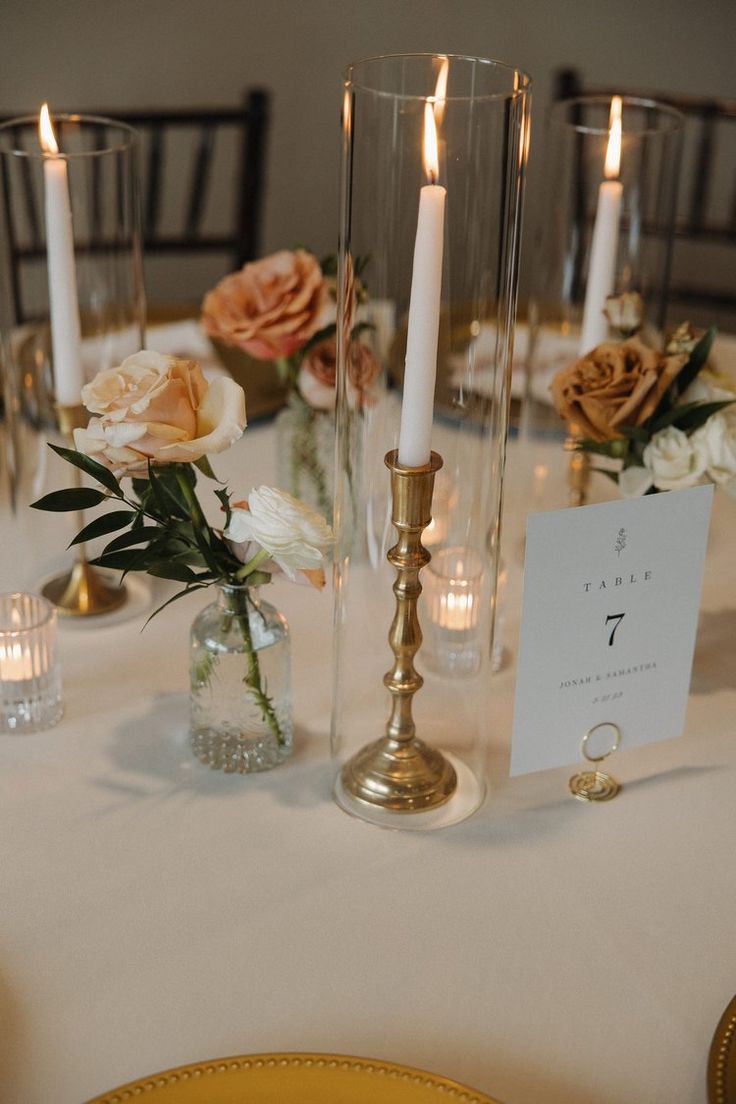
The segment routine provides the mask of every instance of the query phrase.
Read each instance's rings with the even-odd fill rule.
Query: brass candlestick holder
[[[42,594],[56,606],[60,616],[79,617],[93,616],[112,612],[122,606],[127,596],[125,585],[119,584],[111,585],[100,571],[91,566],[88,561],[84,544],[80,544],[76,547],[76,560],[70,571],[63,572],[49,579],[42,588]],[[69,447],[74,448],[73,429],[85,427],[88,413],[81,404],[69,405],[57,404],[59,428]],[[81,472],[74,467],[74,487],[81,487]],[[84,515],[81,510],[77,516],[80,530],[84,525]]]
[[[591,470],[591,460],[589,454],[577,449],[577,438],[576,433],[577,427],[571,425],[570,433],[565,442],[565,449],[569,454],[567,477],[568,489],[568,506],[577,507],[586,504],[588,499]]]
[[[432,451],[429,465],[411,470],[398,465],[398,451],[392,450],[384,458],[391,473],[392,521],[398,533],[398,541],[387,553],[388,560],[396,569],[396,580],[393,586],[396,608],[388,638],[394,655],[394,666],[383,678],[391,697],[391,711],[384,736],[363,748],[346,763],[341,772],[342,787],[354,798],[380,808],[400,813],[409,813],[430,810],[447,802],[458,786],[455,769],[439,751],[429,747],[417,738],[412,713],[413,698],[424,682],[414,667],[414,658],[422,643],[422,635],[417,612],[417,602],[422,589],[418,573],[432,558],[420,541],[422,533],[430,522],[434,477],[444,461]]]

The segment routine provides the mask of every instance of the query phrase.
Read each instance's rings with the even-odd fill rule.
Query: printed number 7
[[[625,613],[614,615],[608,615],[606,618],[606,625],[611,621],[615,621],[616,623],[613,627],[608,642],[609,646],[613,646],[615,633],[625,615]]]

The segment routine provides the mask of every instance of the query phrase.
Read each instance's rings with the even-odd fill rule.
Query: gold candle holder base
[[[418,574],[431,558],[421,543],[422,532],[430,522],[434,476],[442,466],[442,458],[432,451],[429,464],[421,468],[405,468],[399,465],[397,451],[393,450],[384,457],[391,474],[392,520],[398,534],[398,541],[386,556],[398,573],[393,588],[396,599],[396,608],[388,639],[394,654],[394,666],[383,678],[391,697],[391,712],[384,736],[363,748],[346,763],[341,772],[341,783],[347,793],[361,802],[398,813],[408,813],[430,810],[446,803],[458,787],[455,770],[442,754],[416,738],[412,710],[413,697],[424,683],[415,669],[413,661],[423,639],[417,613],[417,602],[422,589]]]
[[[46,582],[42,589],[42,595],[55,605],[60,616],[79,617],[97,616],[115,611],[126,602],[127,592],[124,584],[111,584],[107,579],[106,574],[90,565],[87,560],[84,545],[77,545],[77,559],[70,570],[62,572]],[[70,448],[74,448],[74,429],[84,427],[87,421],[87,413],[82,404],[67,405],[57,404],[56,409],[60,431]],[[79,469],[74,467],[74,486],[82,486]],[[84,524],[84,515],[80,512],[78,519],[80,530]]]
[[[571,777],[569,781],[569,789],[574,797],[584,802],[598,802],[610,800],[617,795],[621,788],[620,784],[610,775],[599,770],[595,769],[590,771],[583,771]],[[596,763],[601,762],[618,749],[621,737],[621,732],[618,726],[612,722],[601,722],[588,730],[583,738],[581,748],[583,755],[589,762]],[[610,728],[614,730],[614,741],[612,747],[601,755],[595,756],[588,751],[588,742],[593,733],[602,728]]]
[[[84,559],[80,557],[74,564],[71,570],[55,576],[46,582],[42,589],[42,595],[55,605],[60,616],[92,616],[113,612],[125,603],[127,596],[126,587],[108,583],[104,576]]]

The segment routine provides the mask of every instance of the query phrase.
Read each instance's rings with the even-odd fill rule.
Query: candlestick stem
[[[571,435],[565,441],[565,450],[569,452],[569,456],[567,476],[568,490],[568,505],[573,508],[586,504],[588,499],[591,471],[590,455],[576,448],[580,434],[577,426],[570,426]]]
[[[391,473],[392,503],[392,521],[398,533],[398,542],[388,551],[387,558],[396,569],[396,579],[393,586],[396,608],[388,638],[394,655],[394,665],[383,678],[391,697],[391,710],[384,737],[362,748],[344,767],[341,776],[344,789],[354,797],[369,804],[400,813],[423,811],[442,805],[451,797],[457,786],[456,771],[442,754],[417,739],[412,707],[414,695],[423,686],[423,680],[414,667],[414,658],[422,643],[422,635],[417,613],[417,602],[422,589],[418,574],[431,558],[421,542],[422,532],[430,522],[434,477],[442,465],[441,457],[432,451],[429,464],[419,468],[406,468],[399,465],[397,451],[386,454],[385,462]]]
[[[127,597],[125,584],[111,585],[100,571],[91,566],[87,560],[85,544],[80,544],[76,547],[76,559],[70,571],[65,571],[49,579],[42,589],[42,594],[57,607],[59,615],[80,617],[97,615],[111,612],[123,605]],[[81,404],[57,404],[57,413],[60,431],[70,447],[74,448],[73,430],[86,424],[87,412]],[[75,466],[72,484],[76,487],[81,486],[81,473]],[[77,516],[80,529],[84,526],[84,514],[81,510]]]

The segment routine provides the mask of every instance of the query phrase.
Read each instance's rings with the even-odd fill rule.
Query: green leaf
[[[329,254],[320,260],[320,267],[324,276],[327,277],[336,276],[337,272],[337,258],[335,254]]]
[[[689,434],[704,425],[712,415],[724,408],[732,404],[732,400],[714,402],[697,404],[696,408],[683,416],[675,423],[678,428]]]
[[[170,561],[163,561],[159,560],[150,564],[147,569],[148,573],[156,577],[184,582],[193,582],[197,581],[201,578],[184,564],[173,563]]]
[[[716,326],[711,326],[695,346],[691,353],[688,361],[676,378],[675,383],[677,395],[683,394],[696,377],[708,359],[716,333]]]
[[[677,419],[687,414],[701,405],[698,401],[693,402],[673,407],[660,415],[648,420],[647,424],[650,436],[659,431],[676,422]]]
[[[141,526],[132,528],[129,532],[120,535],[108,543],[100,555],[106,555],[127,548],[144,543],[149,544],[154,541],[161,535],[161,529],[157,526]]]
[[[650,439],[651,433],[641,426],[637,427],[631,426],[619,426],[618,428],[622,435],[629,440],[632,441],[646,444]]]
[[[179,599],[197,591],[206,588],[208,584],[202,583],[197,583],[186,587],[182,590],[176,593],[150,614],[143,626],[144,629],[153,618],[168,606]]]
[[[85,454],[50,443],[50,448],[61,457],[93,478],[118,498],[124,497],[118,481],[112,472],[101,464]]]
[[[232,510],[230,505],[231,495],[230,491],[225,487],[215,489],[214,493],[222,505],[225,512],[225,521],[222,529],[227,529],[229,526],[232,514]]]
[[[49,493],[30,505],[35,509],[58,512],[75,511],[85,510],[95,506],[106,500],[108,496],[103,492],[93,488],[72,488]]]
[[[206,477],[216,482],[220,482],[214,472],[207,456],[205,454],[197,460],[193,462],[195,467]]]
[[[178,496],[178,491],[173,493],[167,482],[167,475],[157,473],[149,461],[149,477],[151,494],[155,504],[155,512],[164,520],[172,514],[177,518],[188,519],[188,512]],[[161,469],[162,473],[166,473],[166,469]]]
[[[627,440],[623,438],[600,442],[590,439],[582,439],[576,442],[575,447],[575,451],[589,452],[595,454],[604,455],[616,459],[620,459],[626,456],[629,448],[629,444]]]
[[[147,569],[147,561],[150,556],[149,548],[104,553],[89,561],[93,565],[122,571],[125,575],[130,571],[142,571]]]
[[[96,538],[118,530],[128,525],[137,515],[135,511],[127,510],[117,510],[97,517],[82,529],[70,543],[69,547],[77,544],[86,542]]]

